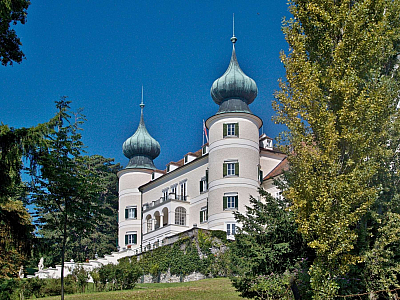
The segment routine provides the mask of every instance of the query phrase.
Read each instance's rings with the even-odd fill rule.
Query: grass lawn
[[[65,298],[69,300],[81,300],[85,299],[106,300],[133,299],[137,300],[146,299],[163,299],[186,300],[190,300],[207,299],[211,300],[216,299],[220,300],[229,299],[244,299],[239,297],[228,278],[215,278],[197,281],[181,283],[164,283],[142,284],[137,284],[134,290],[132,290],[92,293],[67,295]],[[50,297],[42,298],[40,299],[53,300],[60,299],[60,295],[55,297]]]

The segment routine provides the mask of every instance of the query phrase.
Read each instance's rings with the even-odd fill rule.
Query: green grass
[[[163,299],[186,300],[196,300],[207,299],[209,300],[242,299],[231,284],[230,280],[227,278],[215,278],[213,279],[206,279],[197,281],[181,283],[163,283],[141,284],[137,284],[134,290],[132,290],[92,293],[66,295],[65,299],[74,300],[82,300],[87,299],[106,300],[133,299],[137,300],[148,299]],[[55,297],[40,298],[42,299],[51,300],[60,299],[60,295]]]

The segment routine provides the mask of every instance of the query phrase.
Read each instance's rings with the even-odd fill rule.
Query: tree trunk
[[[65,249],[67,234],[66,236],[67,226],[67,215],[65,215],[64,220],[63,236],[61,258],[62,256],[61,269],[61,300],[64,300],[64,271],[65,253]]]

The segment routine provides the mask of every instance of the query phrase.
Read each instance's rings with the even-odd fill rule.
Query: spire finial
[[[234,31],[235,27],[234,29],[235,26],[234,21],[234,12],[233,14],[233,36],[231,37],[231,41],[234,45],[236,43],[237,39],[235,36]]]
[[[143,113],[143,109],[145,105],[144,106],[143,99],[143,86],[142,84],[142,88],[141,101],[140,107],[141,109],[142,114]]]

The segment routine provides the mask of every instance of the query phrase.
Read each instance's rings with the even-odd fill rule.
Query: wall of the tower
[[[257,117],[251,114],[245,113],[224,113],[212,117],[207,120],[207,126],[209,130],[210,141],[209,142],[209,181],[208,228],[228,231],[233,229],[227,224],[234,224],[235,220],[232,212],[236,210],[243,212],[245,211],[245,205],[249,205],[249,199],[250,195],[258,197],[259,177],[260,155],[259,144],[259,129],[263,122]]]
[[[141,219],[142,211],[142,206],[141,193],[138,188],[142,185],[150,181],[152,170],[142,169],[124,169],[118,173],[119,181],[119,204],[118,221],[119,225],[118,236],[118,245],[121,250],[128,247],[135,248],[140,245],[142,237]]]

